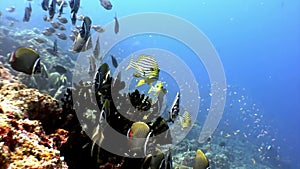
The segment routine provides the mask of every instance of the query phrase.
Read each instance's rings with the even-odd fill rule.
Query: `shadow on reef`
[[[153,102],[149,97],[142,94],[137,90],[133,92],[121,95],[119,91],[125,88],[125,82],[121,81],[120,74],[114,80],[110,75],[109,66],[105,62],[99,68],[95,76],[94,82],[85,82],[81,81],[72,88],[68,88],[62,99],[63,105],[62,104],[61,128],[69,131],[69,137],[67,142],[60,147],[61,154],[65,157],[65,160],[70,168],[74,169],[79,168],[85,168],[89,169],[98,168],[109,169],[118,168],[131,169],[144,167],[145,168],[157,168],[172,167],[171,150],[166,156],[160,152],[162,158],[155,161],[158,151],[156,145],[164,145],[173,143],[170,133],[166,131],[169,129],[168,123],[173,121],[178,116],[179,110],[179,92],[170,110],[165,112],[169,114],[169,119],[163,119],[159,115],[164,95],[160,94],[157,101]],[[111,141],[112,137],[107,129],[107,125],[123,135],[127,139],[124,141],[115,140]],[[114,154],[100,147],[102,145],[109,145],[120,150],[124,154]]]

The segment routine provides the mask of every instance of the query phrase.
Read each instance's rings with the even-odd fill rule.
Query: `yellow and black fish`
[[[41,73],[41,68],[40,57],[38,53],[34,50],[30,48],[24,47],[19,47],[16,51],[12,53],[10,58],[9,62],[12,68],[17,71],[25,73],[30,75],[34,74]]]
[[[186,110],[182,116],[179,116],[179,124],[181,125],[181,129],[184,130],[190,128],[192,126],[190,113],[187,111]]]
[[[146,147],[149,137],[150,128],[149,127],[146,123],[142,122],[137,122],[133,123],[127,134],[129,141],[130,152],[131,152],[134,154],[146,155]]]
[[[168,93],[167,92],[167,91],[163,86],[163,82],[159,81],[157,81],[157,83],[153,86],[152,84],[151,86],[149,90],[148,89],[148,93],[149,95],[152,91],[154,94],[152,95],[157,96],[162,92],[164,94]]]
[[[142,79],[138,82],[137,87],[142,85],[146,83],[147,84],[149,85],[154,82],[158,80],[159,76],[159,72],[160,70],[158,65],[157,62],[153,56],[150,56],[142,55],[138,57],[136,61],[132,60],[134,59],[132,58],[127,68],[125,69],[128,70],[129,68],[133,68],[137,71],[132,75],[135,77],[140,78]]]
[[[193,169],[209,169],[209,162],[207,158],[203,152],[199,149],[198,149],[196,153],[194,162]]]

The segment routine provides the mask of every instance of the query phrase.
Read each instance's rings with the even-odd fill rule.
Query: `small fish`
[[[73,41],[75,41],[76,37],[76,36],[72,34],[68,36],[70,37],[69,38]]]
[[[184,130],[190,128],[192,126],[191,121],[191,117],[189,112],[187,111],[185,111],[182,117],[180,115],[179,118],[180,116],[179,121],[180,126],[181,124],[181,129]]]
[[[9,62],[12,68],[17,71],[25,73],[29,75],[38,74],[36,73],[41,73],[41,69],[40,58],[39,54],[34,50],[30,48],[24,47],[19,47],[16,51],[12,53],[10,57]]]
[[[75,25],[76,23],[76,14],[77,13],[73,12],[71,14],[71,19],[72,25]]]
[[[52,21],[50,23],[53,28],[58,29],[60,25],[63,25],[58,22]]]
[[[14,12],[15,10],[15,6],[9,6],[11,7],[7,7],[6,10],[8,12]]]
[[[56,65],[52,66],[52,69],[57,72],[61,74],[66,74],[67,72],[67,70],[64,66],[60,65]]]
[[[55,33],[56,30],[52,27],[48,27],[45,29],[47,32],[54,33]]]
[[[64,25],[61,25],[57,28],[60,30],[66,30],[66,29]]]
[[[81,51],[84,52],[82,51],[86,51],[92,48],[93,47],[92,42],[92,38],[93,37],[89,36],[86,42]]]
[[[77,37],[79,33],[79,31],[78,30],[74,30],[74,29],[70,31]]]
[[[98,38],[96,42],[96,44],[93,51],[93,56],[97,59],[99,59],[100,43],[99,40],[99,35]]]
[[[43,10],[47,11],[49,6],[49,0],[43,0],[41,4]]]
[[[57,18],[60,23],[64,24],[68,23],[68,22],[67,18],[59,16],[58,18]]]
[[[82,25],[77,25],[74,27],[78,30],[82,29]]]
[[[193,169],[208,169],[209,167],[209,162],[207,158],[203,152],[199,149],[198,149],[195,156],[193,167]]]
[[[60,7],[61,3],[64,7],[66,7],[68,6],[68,2],[65,0],[57,0],[57,3]]]
[[[167,157],[164,159],[162,161],[159,168],[164,169],[173,169],[173,165],[171,153],[170,147],[167,154]]]
[[[147,84],[149,85],[154,82],[158,80],[159,76],[159,72],[160,70],[158,66],[157,62],[153,56],[150,56],[142,55],[138,57],[136,61],[132,60],[134,59],[132,58],[127,68],[125,69],[128,70],[129,68],[133,68],[137,71],[135,72],[134,72],[133,76],[139,78],[143,78],[138,82],[137,87],[142,85],[146,83]]]
[[[114,19],[115,20],[114,31],[116,35],[119,31],[119,24],[116,13]]]
[[[39,43],[45,43],[46,41],[47,40],[37,37],[35,37],[34,40]]]
[[[152,157],[150,164],[150,168],[153,169],[158,169],[161,165],[164,159],[164,153],[159,148],[155,148],[155,150]]]
[[[29,22],[31,15],[32,10],[31,5],[31,4],[30,2],[28,7],[25,7],[25,13],[23,18],[23,22]]]
[[[53,52],[57,54],[58,53],[57,40],[58,39],[55,39],[53,45]]]
[[[43,35],[47,36],[51,36],[53,34],[50,32],[45,30],[41,32]]]
[[[2,12],[0,10],[0,18],[2,16]]]
[[[159,92],[163,92],[165,95],[167,92],[167,91],[163,86],[163,82],[159,81],[157,81],[157,83],[153,86],[152,84],[151,86],[149,90],[148,89],[148,94],[151,94],[149,93],[154,92],[154,96],[157,96],[161,93]]]
[[[50,3],[49,8],[48,6],[49,16],[49,20],[52,20],[55,14],[56,10],[56,0],[51,0]]]
[[[57,37],[63,40],[66,40],[67,38],[67,36],[63,33],[57,33],[57,35],[56,33]]]
[[[104,64],[101,64],[96,73],[94,77],[95,87],[95,91],[99,91],[103,86],[103,85],[106,81],[110,74],[110,70],[108,64],[106,63],[102,63]]]
[[[102,6],[107,10],[111,10],[112,9],[112,5],[110,1],[108,0],[100,0],[100,2],[101,6]]]
[[[64,2],[63,0],[62,3],[61,1],[59,6],[58,13],[58,17],[59,17],[63,14]]]
[[[71,20],[73,25],[77,24],[76,23],[77,16],[76,18],[76,16],[78,12],[80,5],[80,0],[73,0],[69,1],[69,2],[71,10]]]
[[[39,63],[41,64],[41,72],[40,76],[45,79],[48,79],[49,75],[49,73],[47,68],[43,63]]]
[[[48,19],[47,15],[44,15],[43,18],[44,21],[48,21]]]
[[[70,0],[69,3],[71,10],[71,14],[73,12],[77,13],[79,9],[80,5],[80,0]]]
[[[82,21],[83,20],[85,16],[81,14],[79,16],[78,14],[76,18],[78,21]]]
[[[110,56],[111,56],[113,66],[116,68],[118,67],[118,63],[115,57],[113,57],[115,56],[111,54]]]
[[[15,22],[14,21],[10,21],[9,26],[12,27],[13,27]]]
[[[96,31],[100,33],[103,33],[105,31],[104,28],[100,27],[102,26],[96,25],[92,25],[92,28]]]
[[[168,121],[170,122],[174,122],[177,117],[179,114],[179,106],[180,98],[180,94],[178,91],[177,93],[174,100],[170,110],[169,113],[169,117]]]
[[[96,143],[100,147],[104,138],[103,131],[104,130],[102,126],[103,126],[103,120],[106,120],[106,118],[110,113],[110,102],[107,98],[104,102],[104,103],[101,110],[99,121],[96,128],[94,129],[93,133],[92,138],[91,138],[93,142],[91,150],[91,156],[93,156],[93,149]]]

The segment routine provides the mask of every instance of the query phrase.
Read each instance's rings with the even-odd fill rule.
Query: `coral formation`
[[[48,133],[55,131],[58,127],[58,123],[60,118],[61,109],[59,106],[59,102],[51,97],[50,95],[40,93],[37,89],[29,89],[24,85],[20,83],[7,83],[1,87],[0,92],[0,101],[3,105],[5,103],[9,105],[5,106],[2,106],[3,111],[8,108],[10,104],[19,108],[22,113],[17,115],[23,118],[28,118],[34,120],[41,120],[44,130]]]
[[[0,81],[1,79],[0,98],[0,169],[13,168],[11,169],[18,168],[16,169],[25,168],[41,169],[48,168],[68,168],[64,158],[60,156],[60,152],[58,149],[67,141],[68,135],[68,131],[58,128],[59,118],[61,111],[57,100],[53,99],[48,95],[40,93],[34,89],[29,89],[12,77],[8,70],[4,69],[1,64],[1,74]]]

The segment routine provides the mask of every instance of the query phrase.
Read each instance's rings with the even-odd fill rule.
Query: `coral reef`
[[[29,89],[24,85],[20,83],[7,83],[2,86],[0,90],[0,102],[3,102],[8,105],[11,104],[17,107],[21,110],[22,114],[17,115],[24,118],[28,118],[34,120],[40,120],[46,133],[51,133],[57,129],[60,121],[60,117],[61,109],[59,106],[59,102],[51,97],[50,95],[40,93],[37,89]],[[4,106],[2,107],[3,111],[7,111],[5,109],[10,106]]]
[[[56,131],[56,133],[50,135],[46,135],[42,128],[41,124],[37,120],[21,119],[16,120],[14,117],[9,114],[0,114],[0,164],[1,168],[37,168],[68,168],[62,157],[60,157],[60,152],[56,149],[62,145],[66,140],[67,131],[61,129]]]
[[[34,169],[55,168],[69,168],[58,150],[67,140],[68,136],[68,131],[59,128],[61,108],[60,108],[57,100],[53,99],[48,95],[40,93],[34,89],[28,89],[11,75],[7,69],[0,65],[0,78],[1,82],[0,91],[0,169],[13,168],[30,168]]]

